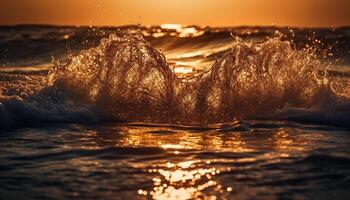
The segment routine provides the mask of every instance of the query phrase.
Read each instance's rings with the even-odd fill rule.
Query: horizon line
[[[0,27],[15,27],[26,26],[59,27],[103,27],[109,28],[116,27],[114,28],[121,27],[126,27],[131,26],[129,27],[135,26],[135,27],[139,26],[144,27],[155,27],[160,26],[164,24],[171,24],[180,25],[184,27],[192,27],[213,28],[237,28],[254,27],[258,28],[260,27],[264,28],[269,27],[281,28],[308,29],[333,29],[346,28],[350,28],[350,25],[328,26],[307,26],[285,25],[280,25],[276,24],[262,25],[220,25],[216,26],[206,25],[202,25],[174,23],[152,24],[140,24],[142,25],[132,23],[128,24],[110,25],[112,24],[103,24],[99,25],[95,24],[91,25],[92,24],[78,24],[74,25],[74,24],[44,23],[12,23],[10,24],[0,24]]]

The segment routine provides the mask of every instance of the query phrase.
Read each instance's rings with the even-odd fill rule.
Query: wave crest
[[[126,36],[122,38],[112,34],[108,39],[103,39],[98,47],[81,52],[77,57],[72,58],[67,65],[56,64],[51,71],[49,76],[51,84],[74,91],[76,96],[82,97],[87,102],[96,104],[99,107],[111,113],[115,118],[129,120],[140,120],[170,118],[170,112],[173,110],[171,105],[174,93],[176,77],[168,66],[164,55],[151,47],[149,43],[144,40],[141,35]]]
[[[186,78],[178,78],[166,61],[165,56],[159,51],[155,49],[138,34],[121,37],[112,34],[109,38],[102,40],[99,46],[82,52],[65,65],[56,63],[49,75],[50,83],[62,89],[67,90],[85,101],[93,104],[112,115],[116,119],[162,123],[201,124],[227,122],[237,119],[253,118],[270,113],[287,105],[289,106],[307,108],[317,104],[322,104],[327,99],[336,95],[329,84],[325,69],[313,51],[300,51],[293,49],[291,43],[277,38],[270,39],[262,43],[247,42],[237,39],[231,50],[219,59],[215,63],[209,71]]]

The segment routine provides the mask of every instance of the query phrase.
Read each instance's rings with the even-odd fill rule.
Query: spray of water
[[[270,113],[287,105],[297,107],[307,108],[325,101],[336,96],[325,73],[324,67],[312,51],[295,50],[288,41],[283,41],[279,38],[270,39],[262,43],[247,42],[237,39],[231,50],[219,59],[215,63],[209,71],[187,78],[178,78],[169,66],[163,54],[154,48],[138,34],[121,37],[113,35],[101,41],[99,46],[82,52],[64,65],[56,63],[49,74],[49,81],[52,86],[63,91],[68,91],[81,101],[95,105],[115,118],[125,120],[164,123],[193,124],[204,124],[231,121],[235,119],[253,118]]]

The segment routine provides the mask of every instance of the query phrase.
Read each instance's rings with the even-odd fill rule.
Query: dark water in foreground
[[[202,127],[163,126],[148,124],[57,125],[38,125],[38,127],[26,128],[2,133],[0,137],[0,167],[1,199],[153,199],[299,199],[348,199],[350,195],[350,137],[347,129],[317,125],[307,125],[289,122],[267,121],[246,121],[232,125],[218,125],[206,128]]]
[[[29,26],[0,27],[0,200],[27,199],[230,199],[350,199],[350,27],[313,29],[268,27],[215,28],[173,25],[163,25],[152,27],[75,27]],[[51,56],[55,58],[56,62],[51,63]]]

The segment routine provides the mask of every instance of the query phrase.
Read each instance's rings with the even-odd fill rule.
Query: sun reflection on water
[[[220,133],[216,132],[216,129],[209,129],[204,131],[187,129],[173,129],[170,132],[168,127],[142,127],[133,126],[122,129],[117,141],[117,146],[130,147],[159,147],[168,150],[176,151],[190,149],[205,150],[215,150],[237,152],[248,152],[253,151],[246,139],[241,132],[236,132]]]
[[[187,27],[180,24],[162,24],[160,25],[161,29],[168,30],[173,30],[177,32],[178,33],[178,37],[194,37],[199,36],[205,33],[204,32],[204,31],[199,29],[195,27]]]
[[[173,200],[177,199],[181,200],[190,199],[218,199],[218,197],[223,198],[228,193],[233,191],[232,187],[224,187],[219,181],[212,179],[223,171],[213,167],[209,167],[203,164],[200,160],[191,160],[176,163],[172,162],[168,162],[163,166],[148,170],[148,172],[154,174],[153,183],[153,188],[149,190],[138,189],[138,194],[145,197],[160,200]]]
[[[112,172],[126,164],[127,168],[121,170],[126,170],[128,174],[120,173],[121,179],[130,181],[133,185],[132,195],[136,195],[141,199],[169,200],[174,199],[229,199],[234,195],[240,194],[244,188],[236,178],[255,178],[259,179],[262,175],[259,170],[261,163],[272,165],[282,162],[287,162],[294,157],[305,153],[315,148],[314,141],[323,140],[324,135],[314,132],[303,132],[303,134],[292,128],[267,129],[263,127],[251,130],[253,126],[259,127],[254,121],[240,125],[235,124],[215,125],[208,127],[185,127],[179,126],[129,123],[98,130],[85,132],[83,137],[77,134],[75,139],[70,133],[68,140],[77,139],[73,145],[64,145],[65,149],[73,150],[77,148],[84,149],[83,153],[94,155],[99,154],[91,160],[89,156],[70,160],[68,163],[78,170],[81,175],[95,174],[96,169],[104,173]],[[241,170],[251,169],[256,174],[240,174]],[[108,161],[113,158],[124,159],[124,163]]]

